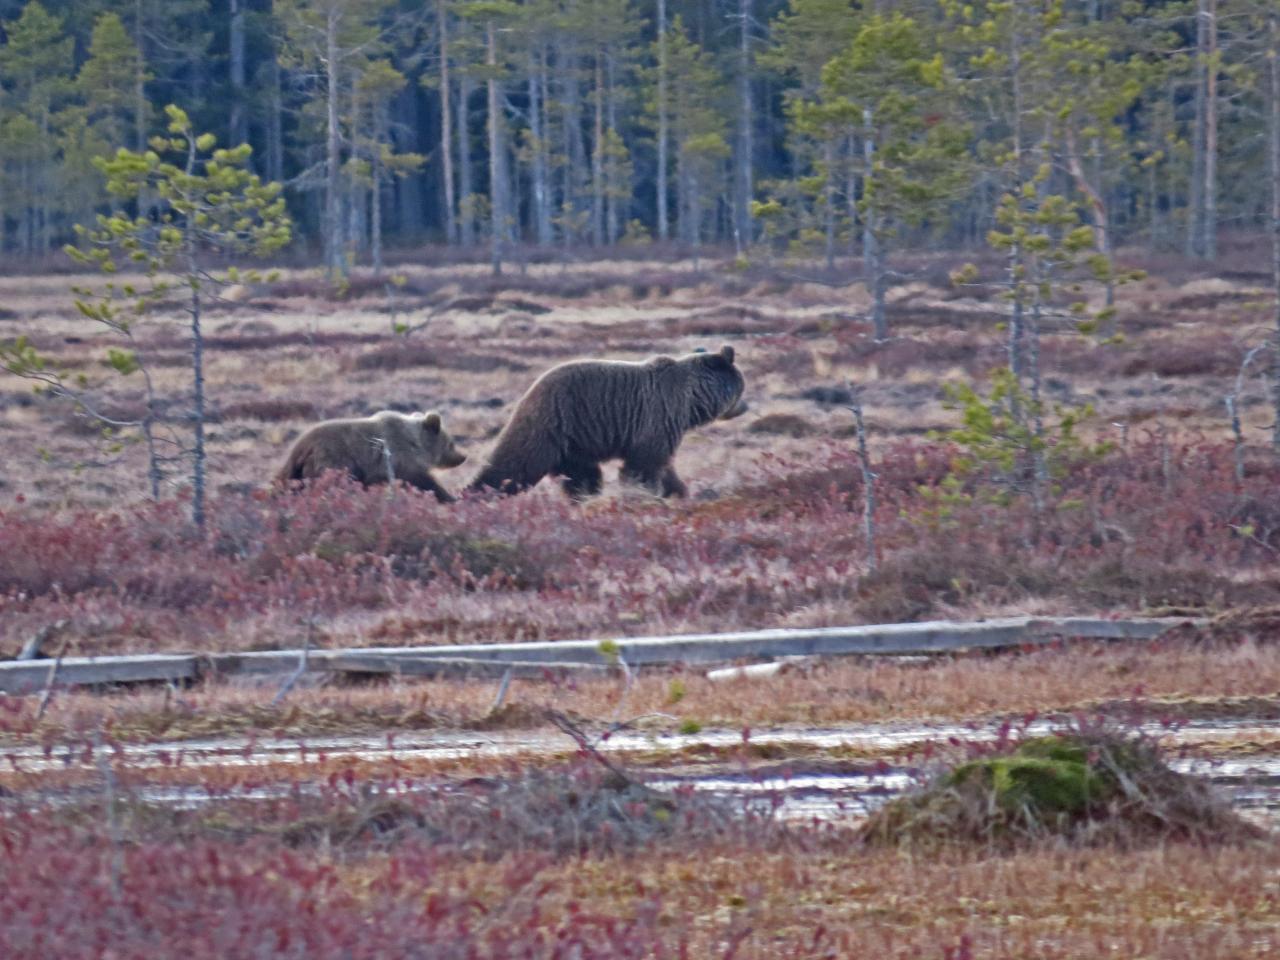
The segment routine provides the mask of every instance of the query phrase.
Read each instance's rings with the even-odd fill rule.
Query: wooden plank
[[[140,655],[99,657],[64,657],[57,671],[55,686],[89,685],[149,681],[174,681],[195,679],[199,673],[199,658],[193,655],[144,654]],[[42,691],[47,681],[52,663],[51,659],[0,662],[0,693],[24,694]]]
[[[410,648],[368,648],[364,653],[385,656],[445,656],[499,660],[560,661],[609,664],[619,655],[630,666],[667,663],[711,663],[747,658],[849,655],[912,655],[985,648],[1047,644],[1059,637],[1114,639],[1155,637],[1187,620],[1172,618],[1128,622],[1083,618],[1007,618],[973,622],[934,621],[921,623],[804,629],[780,629],[719,634],[700,634],[666,637],[619,638],[605,642],[616,654],[603,653],[601,640],[524,643],[482,644]]]
[[[1135,620],[1021,617],[971,622],[938,621],[919,623],[802,629],[779,629],[712,634],[569,641],[315,650],[309,654],[309,670],[360,670],[426,676],[488,671],[490,676],[504,675],[506,664],[521,676],[540,676],[544,670],[587,665],[602,669],[619,666],[619,658],[629,666],[681,663],[698,664],[750,659],[855,655],[924,655],[969,649],[1048,644],[1059,638],[1153,639],[1172,627],[1196,621],[1174,618]],[[163,654],[64,659],[57,675],[57,685],[92,684],[191,679],[207,672],[218,676],[276,674],[297,669],[300,650],[281,650],[195,656]],[[48,675],[50,660],[0,662],[0,693],[23,693],[41,690]],[[435,667],[427,661],[454,661],[453,667]]]
[[[338,672],[384,673],[411,676],[439,678],[500,678],[509,671],[514,679],[540,679],[561,672],[586,673],[603,676],[611,671],[609,667],[595,664],[563,662],[499,661],[475,658],[395,656],[380,656],[348,651],[335,654],[324,659],[323,669]]]

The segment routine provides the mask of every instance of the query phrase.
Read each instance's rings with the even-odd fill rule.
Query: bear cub
[[[600,492],[602,484],[601,462],[622,459],[621,477],[666,497],[686,495],[686,487],[671,463],[686,431],[718,419],[730,419],[746,411],[743,376],[736,366],[733,347],[725,346],[715,353],[696,353],[678,358],[662,356],[643,362],[587,360],[566,362],[547,371],[526,391],[500,435],[485,467],[468,489],[491,488],[513,494],[533,486],[549,473],[563,476],[564,491],[577,500]]]
[[[325,421],[310,428],[296,441],[276,479],[279,484],[315,478],[327,470],[342,470],[365,486],[386,483],[393,478],[434,494],[442,502],[452,502],[456,499],[436,481],[431,472],[434,467],[449,468],[465,463],[466,456],[457,449],[451,436],[443,427],[441,416],[435,412],[407,415],[391,411],[382,411],[368,417]]]

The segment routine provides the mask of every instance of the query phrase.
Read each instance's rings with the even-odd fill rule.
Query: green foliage
[[[687,693],[686,687],[682,680],[677,678],[670,681],[668,686],[667,699],[668,706],[677,704],[683,700]]]
[[[961,426],[934,435],[956,444],[963,452],[952,460],[951,477],[938,492],[925,492],[934,498],[935,510],[943,516],[958,503],[971,498],[966,491],[976,483],[983,496],[1005,504],[1014,497],[1030,493],[1036,481],[1036,470],[1041,464],[1050,481],[1061,480],[1071,468],[1104,456],[1111,448],[1106,443],[1090,444],[1078,436],[1078,427],[1094,414],[1091,407],[1055,408],[1053,421],[1038,429],[1036,424],[1043,421],[1042,403],[1034,399],[1007,367],[994,371],[990,393],[984,396],[967,384],[945,384],[945,408],[960,412]],[[1061,492],[1058,484],[1051,484],[1048,492],[1055,495]]]
[[[122,201],[136,201],[143,195],[159,203],[154,217],[139,213],[99,214],[96,228],[80,227],[81,247],[67,247],[67,253],[81,263],[92,264],[105,273],[114,274],[127,262],[142,267],[153,283],[149,291],[140,295],[142,306],[169,292],[169,281],[161,279],[161,272],[178,271],[184,286],[195,292],[205,282],[223,283],[231,278],[214,276],[201,267],[201,260],[210,252],[264,256],[282,249],[291,239],[291,225],[278,183],[265,184],[247,168],[251,150],[247,144],[230,149],[218,149],[213,134],[196,134],[187,113],[173,104],[166,108],[168,136],[155,136],[145,154],[120,148],[113,157],[97,161],[111,194]],[[99,304],[100,309],[114,297]]]

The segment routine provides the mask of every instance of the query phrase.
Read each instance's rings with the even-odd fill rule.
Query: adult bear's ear
[[[704,355],[707,364],[713,368],[723,369],[727,369],[733,366],[735,356],[734,347],[725,344],[717,353]]]
[[[442,428],[442,421],[438,412],[430,412],[425,415],[423,422],[424,429],[428,432],[433,433],[439,433]]]

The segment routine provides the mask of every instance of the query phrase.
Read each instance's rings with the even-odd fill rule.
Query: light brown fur
[[[295,443],[275,482],[286,485],[292,482],[313,479],[327,470],[341,470],[365,485],[386,483],[392,478],[433,493],[441,502],[452,502],[455,498],[436,481],[431,472],[436,467],[447,468],[459,466],[467,457],[456,449],[453,439],[444,428],[439,414],[434,412],[406,415],[391,411],[384,411],[368,417],[325,421],[310,428]]]

